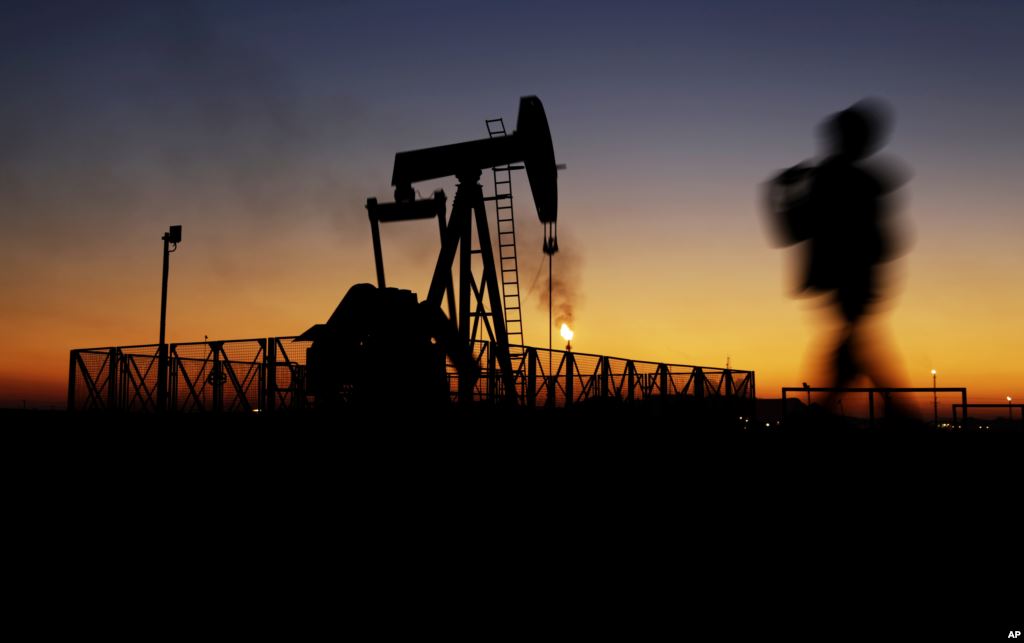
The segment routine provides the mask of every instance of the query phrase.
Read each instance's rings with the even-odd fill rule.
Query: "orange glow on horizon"
[[[582,257],[573,318],[586,326],[586,352],[667,363],[724,366],[728,355],[735,369],[756,371],[758,397],[779,397],[782,386],[823,384],[818,368],[829,347],[829,320],[816,300],[791,299],[787,290],[792,278],[785,252],[767,246],[750,193],[737,200],[709,195],[683,203],[687,209],[703,213],[704,227],[697,232],[673,216],[622,217],[623,193],[565,181],[559,243]],[[162,227],[136,223],[98,226],[85,216],[49,237],[47,231],[3,241],[7,278],[0,285],[4,308],[0,323],[0,406],[62,405],[66,394],[69,349],[157,342]],[[171,257],[167,340],[174,342],[294,335],[326,320],[351,284],[375,281],[372,249],[361,200],[354,197],[340,206],[342,224],[323,215],[251,225],[245,208],[234,205],[181,217],[168,205],[168,217],[185,225],[185,240]],[[1024,387],[1023,301],[1013,296],[1024,262],[1015,243],[1024,236],[1024,223],[1011,219],[997,236],[967,227],[940,230],[921,225],[915,246],[904,259],[884,324],[909,386],[931,386],[930,369],[940,364],[944,386],[968,386],[972,402],[996,402]],[[540,226],[529,206],[528,187],[517,184],[517,231],[525,343],[547,346],[547,302],[542,280],[530,283],[544,263]],[[423,222],[382,226],[387,283],[425,295],[439,246],[435,226]],[[638,194],[634,206],[650,212],[677,212],[679,199]],[[913,212],[942,213],[942,193],[915,204]]]

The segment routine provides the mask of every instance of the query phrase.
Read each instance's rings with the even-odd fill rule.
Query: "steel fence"
[[[472,386],[472,401],[479,403],[494,402],[512,397],[522,406],[566,408],[596,400],[616,400],[626,403],[685,398],[691,400],[724,399],[752,405],[755,398],[755,375],[753,371],[661,363],[530,347],[511,347],[515,391],[507,396],[496,357],[488,342],[475,342],[472,347],[480,375]],[[288,337],[179,343],[168,345],[168,410],[174,412],[268,412],[307,408],[315,402],[307,388],[306,351],[313,343]],[[158,404],[159,345],[148,345],[76,349],[70,351],[68,410],[157,411]],[[459,374],[449,361],[447,370],[451,401],[460,402]],[[415,386],[416,382],[398,382],[396,387]]]

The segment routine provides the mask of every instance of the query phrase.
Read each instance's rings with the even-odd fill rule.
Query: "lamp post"
[[[175,251],[177,245],[181,240],[182,225],[170,226],[169,231],[162,236],[163,244],[163,260],[161,306],[158,355],[157,394],[157,407],[160,412],[165,412],[167,408],[168,350],[165,339],[167,292],[169,265],[169,254]],[[173,248],[168,247],[173,244]]]
[[[1012,421],[1012,397],[1008,395],[1006,398],[1008,406],[1008,421]]]
[[[934,419],[934,423],[937,429],[938,425],[938,420],[937,387],[936,383],[937,371],[932,368],[931,373],[933,380],[933,399]]]

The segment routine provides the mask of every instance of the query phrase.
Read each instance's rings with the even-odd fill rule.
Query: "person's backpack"
[[[789,246],[809,239],[813,234],[813,215],[810,197],[810,190],[816,167],[801,163],[782,172],[770,180],[767,188],[768,210],[773,236],[777,246]]]

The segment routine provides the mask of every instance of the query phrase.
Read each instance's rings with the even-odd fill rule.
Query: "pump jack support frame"
[[[469,347],[480,318],[489,314],[494,322],[486,327],[492,336],[490,345],[501,373],[505,399],[514,404],[517,400],[515,378],[512,366],[499,283],[482,188],[479,182],[481,171],[474,170],[457,174],[458,183],[449,219],[445,224],[444,192],[437,192],[432,200],[378,204],[376,199],[368,199],[367,204],[373,238],[375,261],[379,287],[386,287],[378,222],[384,222],[438,217],[441,236],[441,248],[426,300],[430,306],[440,307],[447,293],[449,319],[458,327],[460,340]],[[460,377],[459,400],[472,401],[475,378]],[[472,275],[472,254],[480,252],[483,271],[481,282],[478,286]],[[457,251],[459,256],[458,306],[456,310],[452,272]],[[473,250],[473,224],[475,218],[479,250]],[[487,292],[490,313],[484,313],[484,288]]]

